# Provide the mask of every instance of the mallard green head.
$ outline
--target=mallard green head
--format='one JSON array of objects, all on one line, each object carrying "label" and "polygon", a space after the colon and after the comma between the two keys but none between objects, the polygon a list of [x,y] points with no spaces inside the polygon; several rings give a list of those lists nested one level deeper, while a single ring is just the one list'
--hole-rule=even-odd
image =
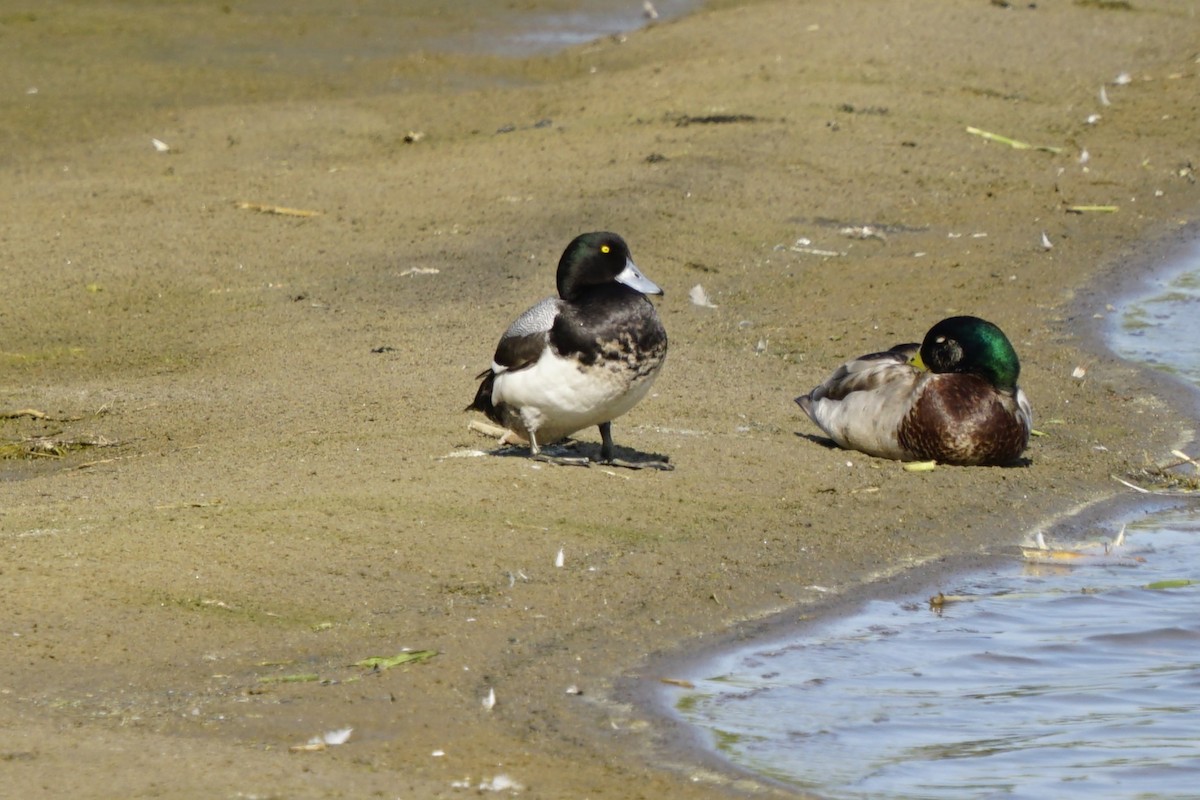
[{"label": "mallard green head", "polygon": [[1016,388],[1020,367],[1018,356],[1005,334],[994,324],[974,316],[957,316],[942,320],[927,332],[919,352],[919,359],[927,369],[939,373],[968,373],[982,376],[998,389],[1011,391]]}]

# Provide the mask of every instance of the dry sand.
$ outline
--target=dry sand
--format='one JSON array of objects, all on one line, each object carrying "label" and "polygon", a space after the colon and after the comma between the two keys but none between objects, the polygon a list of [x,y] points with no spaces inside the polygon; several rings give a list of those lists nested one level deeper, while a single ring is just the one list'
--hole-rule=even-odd
[{"label": "dry sand", "polygon": [[[202,59],[168,69],[155,49],[192,36],[200,53],[248,11],[192,3],[165,20],[147,9],[106,28],[122,5],[53,3],[36,13],[0,17],[2,232],[0,236],[0,406],[48,413],[0,421],[3,441],[49,435],[67,454],[1,461],[0,770],[13,797],[457,797],[500,774],[520,783],[519,797],[706,798],[738,789],[675,746],[674,732],[627,698],[663,676],[646,664],[785,611],[794,618],[920,563],[933,578],[965,555],[1004,551],[1040,524],[1124,491],[1109,476],[1191,439],[1191,408],[1162,380],[1098,352],[1094,334],[1115,291],[1162,263],[1200,208],[1196,4],[1163,0],[1022,3],[814,1],[730,3],[634,34],[528,62],[445,56],[363,59],[330,79],[303,80]],[[519,457],[450,457],[495,445],[468,431],[465,406],[505,324],[552,288],[554,264],[567,240],[588,228],[622,232],[644,272],[667,290],[660,305],[672,350],[653,395],[613,427],[619,447],[671,456],[672,473],[541,467]],[[826,448],[792,402],[846,357],[913,339],[951,312],[994,319],[1015,341],[1040,430],[1024,467],[904,472],[897,464]],[[408,649],[438,651],[431,660],[374,673],[354,663]],[[288,752],[314,734],[353,726],[350,743],[320,752]],[[297,22],[263,32],[281,47],[303,47],[312,31]],[[1020,150],[967,133],[969,126],[1056,148]],[[315,217],[259,213],[239,201],[320,212]],[[884,238],[848,239],[841,227],[874,225]],[[1072,205],[1116,205],[1116,213],[1069,213]],[[688,302],[700,282],[717,308]],[[793,250],[799,238],[837,257]]]}]

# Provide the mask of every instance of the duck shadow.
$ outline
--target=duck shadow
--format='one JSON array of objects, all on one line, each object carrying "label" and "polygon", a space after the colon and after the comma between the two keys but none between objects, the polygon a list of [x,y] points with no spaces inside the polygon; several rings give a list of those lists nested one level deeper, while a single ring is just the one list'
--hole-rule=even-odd
[{"label": "duck shadow", "polygon": [[830,450],[842,449],[832,439],[815,434],[800,432],[797,431],[793,434],[798,438],[804,439]]},{"label": "duck shadow", "polygon": [[[838,445],[830,438],[814,434],[796,431],[794,435],[798,438],[804,439],[821,446],[828,450],[840,450],[847,453],[855,453],[858,451],[846,450]],[[1022,456],[1014,461],[1003,465],[987,465],[1003,469],[1028,468],[1033,465],[1032,459],[1028,457]]]},{"label": "duck shadow", "polygon": [[[586,458],[588,463],[580,466],[620,466],[633,469],[650,468],[661,470],[674,470],[668,455],[643,452],[617,445],[613,449],[613,463],[601,461],[601,444],[567,439],[563,441],[541,446],[541,454],[550,458],[579,459]],[[533,459],[528,445],[513,444],[503,446],[487,452],[489,455],[499,457]]]}]

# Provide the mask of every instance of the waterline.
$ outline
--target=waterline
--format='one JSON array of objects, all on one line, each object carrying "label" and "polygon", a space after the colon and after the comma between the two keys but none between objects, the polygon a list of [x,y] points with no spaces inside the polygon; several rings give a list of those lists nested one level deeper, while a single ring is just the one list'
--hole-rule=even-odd
[{"label": "waterline", "polygon": [[[868,603],[854,616],[820,623],[800,634],[742,647],[709,660],[687,675],[695,689],[670,691],[678,717],[704,731],[712,747],[735,765],[830,798],[885,800],[892,798],[1194,798],[1200,778],[1200,604],[1200,510],[1190,503],[1185,508],[1151,514],[1133,510],[1093,531],[1095,538],[1110,539],[1125,525],[1128,539],[1121,550],[1083,566],[1030,565],[1014,559],[988,571],[963,576],[948,591],[971,599],[934,609],[923,595]],[[1153,365],[1200,386],[1200,250],[1183,270],[1156,280],[1151,291],[1122,303],[1109,330],[1110,345],[1122,356]]]}]

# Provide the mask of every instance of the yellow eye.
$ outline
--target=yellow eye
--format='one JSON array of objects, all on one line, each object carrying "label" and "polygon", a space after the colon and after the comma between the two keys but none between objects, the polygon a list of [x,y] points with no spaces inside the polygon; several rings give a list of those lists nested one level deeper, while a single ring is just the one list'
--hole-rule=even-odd
[{"label": "yellow eye", "polygon": [[606,245],[601,245],[600,249],[602,253],[607,254],[611,251],[611,250],[610,246],[605,244]]}]

